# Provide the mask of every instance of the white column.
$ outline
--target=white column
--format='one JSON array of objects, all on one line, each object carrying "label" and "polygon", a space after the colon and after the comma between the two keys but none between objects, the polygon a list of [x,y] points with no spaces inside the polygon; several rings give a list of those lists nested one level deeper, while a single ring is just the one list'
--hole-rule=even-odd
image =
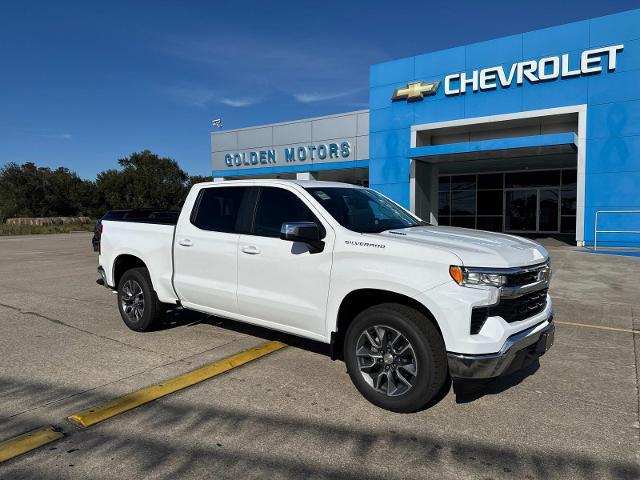
[{"label": "white column", "polygon": [[296,174],[296,179],[299,180],[316,180],[316,179],[313,172],[299,172],[297,173]]},{"label": "white column", "polygon": [[587,109],[585,105],[579,106],[578,117],[577,154],[577,180],[576,213],[576,242],[577,246],[584,246],[585,242],[585,234],[584,230],[585,220],[585,201],[586,179],[586,139],[587,129],[586,125]]}]

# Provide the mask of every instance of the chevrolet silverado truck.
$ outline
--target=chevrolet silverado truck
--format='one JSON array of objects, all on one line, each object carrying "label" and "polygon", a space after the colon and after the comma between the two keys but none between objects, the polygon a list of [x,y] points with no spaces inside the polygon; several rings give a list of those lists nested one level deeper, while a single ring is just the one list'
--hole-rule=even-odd
[{"label": "chevrolet silverado truck", "polygon": [[374,405],[397,412],[419,411],[446,387],[448,378],[479,379],[509,374],[531,363],[552,347],[554,335],[553,312],[548,290],[551,274],[549,254],[539,243],[515,236],[469,229],[430,225],[375,190],[342,183],[275,180],[243,180],[193,185],[177,221],[103,221],[97,282],[117,292],[117,306],[126,325],[136,331],[153,330],[169,308],[185,308],[328,343],[332,358],[343,358],[354,386]]}]

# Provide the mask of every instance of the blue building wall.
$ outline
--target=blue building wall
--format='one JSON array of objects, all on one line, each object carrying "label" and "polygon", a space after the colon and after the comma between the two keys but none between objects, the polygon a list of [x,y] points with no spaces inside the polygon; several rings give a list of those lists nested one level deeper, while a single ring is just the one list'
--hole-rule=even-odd
[{"label": "blue building wall", "polygon": [[[425,54],[374,65],[370,68],[370,149],[369,172],[370,186],[384,193],[408,208],[410,201],[410,165],[409,154],[411,125],[582,104],[587,104],[585,214],[584,237],[587,244],[593,243],[594,211],[606,209],[619,210],[640,209],[640,9],[617,14]],[[624,43],[624,50],[618,54],[616,70],[595,75],[575,77],[531,84],[525,80],[523,85],[480,92],[446,97],[442,82],[436,94],[421,101],[411,102],[390,100],[394,89],[405,86],[410,81],[442,81],[445,75],[500,65],[508,71],[513,63],[569,53],[575,61],[585,49],[611,46]],[[640,215],[609,215],[602,225],[610,229],[640,230]],[[639,235],[609,235],[598,236],[598,242],[614,244],[640,244]]]}]

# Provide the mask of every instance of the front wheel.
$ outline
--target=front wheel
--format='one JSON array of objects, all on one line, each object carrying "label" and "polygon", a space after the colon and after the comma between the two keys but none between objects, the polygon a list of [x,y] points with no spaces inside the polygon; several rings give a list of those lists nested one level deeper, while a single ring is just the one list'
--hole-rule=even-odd
[{"label": "front wheel", "polygon": [[446,353],[443,340],[432,322],[421,313],[405,305],[389,303],[371,307],[360,313],[350,325],[345,335],[344,356],[349,374],[355,386],[365,398],[375,405],[388,410],[404,413],[412,412],[422,409],[438,394],[445,384],[447,373]]},{"label": "front wheel", "polygon": [[161,304],[158,300],[150,279],[149,274],[146,268],[133,268],[125,272],[122,276],[118,284],[117,294],[119,311],[124,322],[130,329],[140,332],[149,331],[153,329],[160,319],[162,312]]}]

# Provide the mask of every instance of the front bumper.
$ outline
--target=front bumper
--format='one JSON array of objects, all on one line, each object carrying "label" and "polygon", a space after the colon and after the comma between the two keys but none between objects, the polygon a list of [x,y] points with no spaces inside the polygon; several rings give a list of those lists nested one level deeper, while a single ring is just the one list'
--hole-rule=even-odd
[{"label": "front bumper", "polygon": [[545,353],[553,344],[555,328],[553,321],[552,313],[547,320],[508,337],[499,352],[488,354],[464,354],[447,352],[450,375],[455,378],[472,379],[484,379],[512,373],[528,365]]}]

